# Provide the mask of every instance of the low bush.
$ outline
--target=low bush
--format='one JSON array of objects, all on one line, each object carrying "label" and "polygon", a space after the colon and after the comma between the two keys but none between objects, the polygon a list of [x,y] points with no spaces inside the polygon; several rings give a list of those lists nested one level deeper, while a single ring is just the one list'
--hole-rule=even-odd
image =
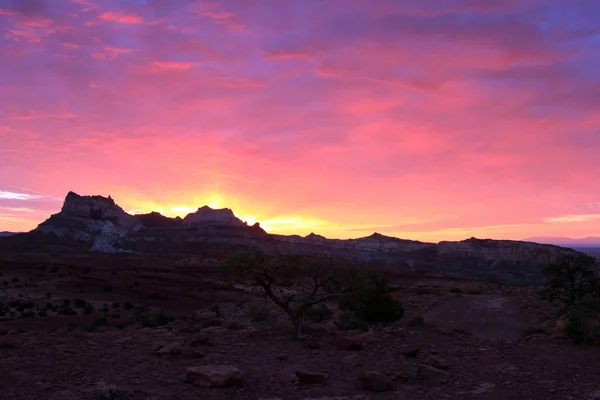
[{"label": "low bush", "polygon": [[78,308],[82,308],[86,307],[87,303],[86,301],[80,298],[75,298],[73,301],[74,306]]},{"label": "low bush", "polygon": [[305,318],[312,322],[318,323],[326,321],[331,319],[334,313],[324,304],[319,304],[319,305],[308,307],[305,312]]},{"label": "low bush", "polygon": [[370,327],[366,321],[358,319],[355,316],[352,312],[345,312],[340,315],[337,324],[339,329],[345,331],[353,330],[357,330],[365,332],[369,331]]},{"label": "low bush", "polygon": [[549,279],[544,289],[541,293],[550,302],[558,301],[562,308],[562,315],[566,317],[565,334],[577,344],[589,342],[600,342],[600,278],[595,270],[596,259],[585,255],[566,256],[544,269]]},{"label": "low bush", "polygon": [[248,315],[251,322],[261,324],[259,323],[264,323],[268,321],[272,318],[272,314],[266,308],[262,307],[263,308],[256,307],[252,307],[249,309],[249,313]]},{"label": "low bush", "polygon": [[344,299],[341,303],[342,308],[353,312],[356,320],[364,321],[371,325],[388,324],[396,322],[400,320],[404,314],[404,308],[401,302],[397,301],[391,296],[387,281],[374,274],[368,274],[362,282],[355,294]]}]

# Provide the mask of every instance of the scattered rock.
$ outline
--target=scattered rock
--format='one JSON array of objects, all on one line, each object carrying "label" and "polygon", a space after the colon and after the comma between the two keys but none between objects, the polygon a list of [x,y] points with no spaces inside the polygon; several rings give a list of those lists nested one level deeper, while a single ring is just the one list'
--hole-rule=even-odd
[{"label": "scattered rock", "polygon": [[359,379],[364,388],[369,390],[381,392],[385,391],[392,390],[394,385],[392,380],[387,376],[379,372],[375,371],[366,371]]},{"label": "scattered rock", "polygon": [[421,350],[421,346],[406,346],[401,349],[400,352],[403,356],[410,358],[415,358],[420,354]]},{"label": "scattered rock", "polygon": [[358,359],[358,355],[354,354],[347,355],[349,356],[344,357],[342,361],[347,364],[356,364]]},{"label": "scattered rock", "polygon": [[317,349],[321,348],[321,344],[318,339],[315,338],[311,336],[307,336],[303,341],[305,346],[310,349]]},{"label": "scattered rock", "polygon": [[431,356],[427,361],[427,364],[431,366],[432,367],[443,370],[449,369],[450,363],[448,360],[441,358]]},{"label": "scattered rock", "polygon": [[103,381],[96,381],[95,388],[91,391],[95,392],[97,399],[105,399],[109,400],[115,398],[117,395],[118,390],[117,386],[113,385],[109,385]]},{"label": "scattered rock", "polygon": [[189,382],[205,387],[225,387],[242,386],[246,375],[236,367],[231,365],[206,365],[204,366],[191,367],[187,368],[186,379]]},{"label": "scattered rock", "polygon": [[298,380],[301,385],[322,384],[326,382],[328,375],[324,373],[317,372],[303,371],[297,371],[296,376]]},{"label": "scattered rock", "polygon": [[160,356],[169,355],[178,355],[182,353],[182,348],[180,344],[178,343],[169,343],[171,344],[162,345],[158,347],[158,349],[154,351],[155,354]]},{"label": "scattered rock", "polygon": [[339,337],[336,342],[338,348],[345,350],[359,351],[362,350],[363,345],[363,341],[356,339],[358,338],[346,337]]},{"label": "scattered rock", "polygon": [[284,353],[280,354],[277,357],[278,360],[285,361],[289,359],[289,356],[286,354],[282,354]]},{"label": "scattered rock", "polygon": [[212,333],[217,334],[225,330],[224,329],[224,328],[220,326],[209,326],[211,327],[204,328],[203,331],[205,333]]},{"label": "scattered rock", "polygon": [[192,350],[190,354],[192,357],[197,358],[203,358],[205,357],[205,353],[201,351],[197,350]]},{"label": "scattered rock", "polygon": [[417,369],[417,377],[420,379],[430,381],[436,383],[445,384],[450,382],[451,376],[449,372],[436,368],[426,365],[419,365]]},{"label": "scattered rock", "polygon": [[481,394],[489,392],[496,386],[494,383],[486,382],[482,382],[481,384],[472,391],[468,393],[477,394]]},{"label": "scattered rock", "polygon": [[203,344],[207,344],[209,341],[209,336],[206,332],[197,333],[190,343],[191,346],[197,346]]}]

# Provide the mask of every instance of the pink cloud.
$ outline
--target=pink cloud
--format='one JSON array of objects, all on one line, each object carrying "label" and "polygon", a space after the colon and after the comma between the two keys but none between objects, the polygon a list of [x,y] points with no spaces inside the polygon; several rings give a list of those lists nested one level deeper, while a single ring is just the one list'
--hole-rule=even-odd
[{"label": "pink cloud", "polygon": [[175,62],[163,61],[165,62],[158,61],[154,61],[149,65],[148,70],[150,72],[171,72],[186,71],[192,69],[197,63],[185,62]]},{"label": "pink cloud", "polygon": [[[296,227],[276,225],[287,232],[308,233],[308,229],[336,237],[356,236],[365,229],[383,228],[389,234],[430,240],[476,236],[519,238],[541,234],[598,235],[597,222],[583,216],[598,214],[587,206],[600,202],[597,186],[600,107],[595,39],[583,34],[597,9],[574,4],[568,8],[577,24],[565,24],[553,18],[541,1],[446,2],[332,1],[317,9],[286,0],[252,4],[227,0],[216,2],[155,2],[148,8],[130,5],[117,14],[101,2],[79,2],[70,7],[28,13],[54,22],[26,24],[23,12],[3,13],[1,23],[7,22],[7,46],[0,46],[0,74],[10,78],[0,83],[2,184],[29,187],[60,198],[68,191],[110,194],[126,209],[186,209],[219,199],[240,214],[266,221],[297,221]],[[118,27],[97,21],[123,22]],[[547,218],[562,218],[560,223],[548,223]]]},{"label": "pink cloud", "polygon": [[137,15],[131,14],[126,14],[118,12],[112,12],[108,11],[100,14],[99,19],[106,21],[116,22],[126,24],[143,24],[144,22],[143,18]]},{"label": "pink cloud", "polygon": [[218,23],[224,24],[230,29],[240,31],[246,27],[241,23],[239,22],[233,14],[226,12],[205,12],[203,15],[212,19]]}]

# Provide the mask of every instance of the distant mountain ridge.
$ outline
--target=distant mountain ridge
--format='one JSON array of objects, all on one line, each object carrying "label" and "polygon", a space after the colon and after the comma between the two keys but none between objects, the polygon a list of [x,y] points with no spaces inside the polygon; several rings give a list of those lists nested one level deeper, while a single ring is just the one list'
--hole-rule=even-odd
[{"label": "distant mountain ridge", "polygon": [[12,236],[18,233],[12,232],[3,231],[1,232],[0,233],[0,237],[5,237]]},{"label": "distant mountain ridge", "polygon": [[528,241],[546,244],[552,244],[562,246],[567,246],[582,247],[586,246],[595,247],[600,247],[600,237],[571,238],[569,237],[535,237],[531,238],[525,239],[525,241]]},{"label": "distant mountain ridge", "polygon": [[225,256],[238,249],[258,249],[273,253],[323,254],[404,272],[416,276],[447,276],[477,278],[513,284],[541,283],[542,279],[541,268],[565,255],[579,254],[574,250],[553,245],[517,241],[482,239],[473,238],[457,242],[430,243],[396,238],[375,233],[366,237],[354,239],[329,239],[313,233],[304,237],[269,234],[257,223],[251,226],[237,218],[231,209],[215,209],[205,206],[183,218],[169,218],[156,212],[138,215],[128,214],[109,197],[95,196],[81,196],[73,192],[69,192],[59,213],[53,215],[31,232],[2,238],[0,248],[16,251],[51,251],[55,252],[76,251],[91,251],[109,253],[131,252],[176,257],[197,254]]}]

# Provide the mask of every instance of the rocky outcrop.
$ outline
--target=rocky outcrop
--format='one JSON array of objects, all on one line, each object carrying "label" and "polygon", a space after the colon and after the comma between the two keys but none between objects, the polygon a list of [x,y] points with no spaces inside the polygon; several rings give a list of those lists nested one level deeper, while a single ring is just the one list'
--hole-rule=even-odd
[{"label": "rocky outcrop", "polygon": [[233,211],[227,208],[221,209],[213,209],[207,206],[199,208],[195,213],[190,213],[183,219],[183,223],[188,226],[201,225],[206,224],[222,226],[242,227],[247,226],[244,222],[239,219],[234,215]]},{"label": "rocky outcrop", "polygon": [[135,218],[118,206],[110,196],[106,198],[101,196],[80,196],[73,192],[69,192],[66,197],[61,211],[42,223],[35,229],[34,233],[52,237],[64,242],[69,241],[88,244],[93,251],[110,252],[119,252],[123,247],[123,238],[128,232],[138,229],[138,224]]},{"label": "rocky outcrop", "polygon": [[138,214],[134,216],[142,226],[146,228],[163,228],[180,226],[183,222],[180,217],[172,218],[167,217],[157,212],[153,212],[146,214]]}]

